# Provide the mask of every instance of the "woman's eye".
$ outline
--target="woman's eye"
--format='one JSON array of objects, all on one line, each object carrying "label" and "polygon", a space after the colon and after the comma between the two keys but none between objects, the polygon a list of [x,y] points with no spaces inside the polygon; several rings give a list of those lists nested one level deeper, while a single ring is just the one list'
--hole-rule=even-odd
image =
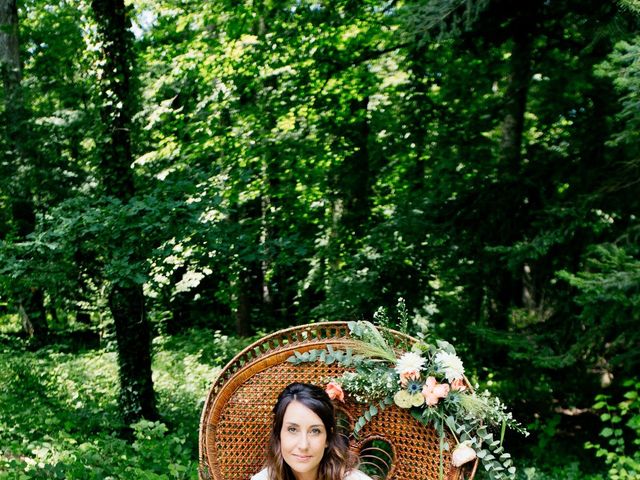
[{"label": "woman's eye", "polygon": [[291,433],[295,433],[296,432],[296,428],[291,426],[287,428],[287,431]]},{"label": "woman's eye", "polygon": [[315,428],[311,430],[311,434],[313,435],[317,435],[321,434],[321,430],[317,428]]}]

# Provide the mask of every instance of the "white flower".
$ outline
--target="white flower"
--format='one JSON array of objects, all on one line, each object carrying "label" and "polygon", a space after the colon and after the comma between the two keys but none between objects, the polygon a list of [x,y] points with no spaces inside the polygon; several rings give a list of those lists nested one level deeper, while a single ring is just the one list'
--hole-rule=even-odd
[{"label": "white flower", "polygon": [[476,451],[464,442],[457,446],[454,450],[452,454],[451,460],[454,467],[459,467],[464,464],[470,461],[475,459],[477,456]]},{"label": "white flower", "polygon": [[435,363],[439,373],[443,373],[448,381],[452,382],[457,379],[462,378],[464,374],[464,368],[462,362],[455,354],[451,354],[440,350],[435,357]]},{"label": "white flower", "polygon": [[205,278],[204,274],[200,272],[190,270],[185,273],[180,281],[176,283],[175,288],[175,293],[187,292],[196,287],[200,284],[201,280]]},{"label": "white flower", "polygon": [[401,374],[409,372],[416,372],[416,373],[422,369],[425,362],[425,359],[418,354],[414,352],[407,352],[401,356],[396,365],[395,369],[398,374]]}]

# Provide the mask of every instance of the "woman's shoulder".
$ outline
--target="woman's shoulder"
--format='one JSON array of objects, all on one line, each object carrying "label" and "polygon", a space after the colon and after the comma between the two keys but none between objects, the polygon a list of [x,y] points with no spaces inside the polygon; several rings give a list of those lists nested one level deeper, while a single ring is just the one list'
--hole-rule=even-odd
[{"label": "woman's shoulder", "polygon": [[351,470],[344,478],[344,480],[373,480],[369,476],[358,470]]},{"label": "woman's shoulder", "polygon": [[256,474],[252,476],[250,480],[268,480],[268,472],[266,468]]}]

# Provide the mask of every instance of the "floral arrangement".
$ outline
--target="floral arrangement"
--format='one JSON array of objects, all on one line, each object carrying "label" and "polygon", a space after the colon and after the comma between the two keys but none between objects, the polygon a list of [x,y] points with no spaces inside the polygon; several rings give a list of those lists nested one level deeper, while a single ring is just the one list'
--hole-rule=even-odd
[{"label": "floral arrangement", "polygon": [[[355,424],[354,436],[379,412],[391,405],[410,410],[413,417],[425,425],[433,425],[440,435],[440,477],[443,477],[443,452],[451,449],[448,438],[453,438],[456,444],[452,449],[451,459],[453,465],[459,467],[478,458],[491,480],[515,479],[515,469],[510,455],[502,446],[505,429],[509,427],[523,434],[529,435],[513,418],[501,401],[486,391],[480,392],[471,388],[464,375],[464,368],[452,345],[442,340],[431,342],[422,341],[394,347],[394,340],[369,322],[361,321],[348,323],[352,339],[351,346],[343,351],[334,349],[329,345],[326,349],[297,352],[287,360],[295,364],[320,361],[330,364],[337,361],[350,369],[340,377],[328,380],[326,391],[332,399],[343,401],[346,393],[359,403],[364,403],[369,406]],[[500,431],[499,438],[491,431]],[[446,436],[445,429],[451,434]]]}]

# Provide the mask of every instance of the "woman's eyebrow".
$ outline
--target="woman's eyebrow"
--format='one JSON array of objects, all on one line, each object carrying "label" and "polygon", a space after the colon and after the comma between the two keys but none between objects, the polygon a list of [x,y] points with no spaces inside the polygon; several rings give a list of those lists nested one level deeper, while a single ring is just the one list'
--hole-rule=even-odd
[{"label": "woman's eyebrow", "polygon": [[[285,422],[286,425],[294,426],[299,427],[299,426],[297,423],[289,421]],[[314,424],[309,426],[310,427],[323,427],[324,429],[324,425],[322,424]]]}]

